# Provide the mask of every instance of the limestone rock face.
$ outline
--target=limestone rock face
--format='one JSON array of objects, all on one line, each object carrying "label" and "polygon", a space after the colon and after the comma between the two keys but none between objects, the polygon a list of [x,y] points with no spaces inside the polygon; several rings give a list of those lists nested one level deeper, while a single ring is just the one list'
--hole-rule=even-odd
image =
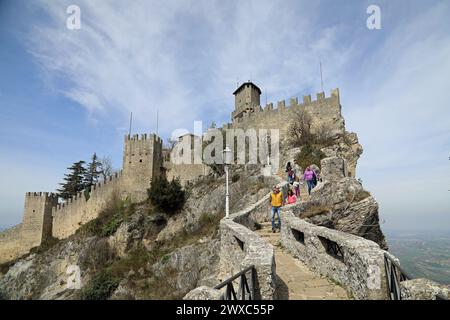
[{"label": "limestone rock face", "polygon": [[219,300],[222,293],[218,290],[216,290],[206,286],[202,286],[197,288],[196,288],[189,292],[183,299],[184,300]]},{"label": "limestone rock face", "polygon": [[118,257],[125,257],[126,253],[131,247],[134,241],[142,240],[143,236],[143,228],[140,228],[144,221],[144,215],[137,213],[132,216],[129,222],[125,222],[121,224],[121,225],[115,233],[115,234],[109,237],[108,240],[109,245],[113,248],[115,252]]},{"label": "limestone rock face", "polygon": [[55,246],[43,254],[32,254],[21,260],[14,265],[9,270],[0,280],[0,291],[9,299],[43,299],[47,300],[64,299],[77,299],[77,293],[76,286],[71,286],[68,282],[70,274],[76,276],[79,270],[81,285],[82,286],[90,279],[89,271],[96,266],[100,267],[112,259],[114,255],[106,240],[89,237],[91,238],[76,239],[65,241],[60,245]]},{"label": "limestone rock face", "polygon": [[313,190],[309,201],[300,204],[294,211],[308,222],[360,236],[373,241],[379,244],[381,248],[387,249],[387,245],[379,224],[378,205],[374,197],[367,191],[363,187],[355,178],[345,177],[346,167],[342,159],[337,157],[332,157],[322,160],[322,174],[324,182],[319,184]]},{"label": "limestone rock face", "polygon": [[414,279],[401,282],[400,287],[401,295],[403,300],[436,300],[438,294],[439,295],[446,299],[450,299],[450,288],[444,286],[433,281],[426,279]]},{"label": "limestone rock face", "polygon": [[162,297],[174,299],[179,299],[198,286],[208,285],[213,286],[217,284],[216,274],[217,272],[219,259],[217,254],[220,242],[217,238],[205,237],[197,243],[179,248],[163,257],[161,260],[154,264],[146,266],[145,270],[138,270],[137,273],[147,274],[151,274],[152,278],[138,277],[141,279],[134,279],[136,272],[130,272],[127,278],[122,280],[117,288],[112,295],[110,299],[117,300],[135,300],[148,299],[148,293],[144,291],[154,287],[151,297],[158,299]]},{"label": "limestone rock face", "polygon": [[[169,287],[173,289],[176,296],[183,296],[195,287],[204,285],[213,286],[217,284],[216,276],[218,269],[219,258],[218,253],[220,249],[220,239],[205,238],[199,243],[192,245],[183,247],[176,250],[151,267],[153,273],[160,278],[165,277],[169,283]],[[176,275],[172,277],[166,277],[173,271]]]},{"label": "limestone rock face", "polygon": [[[166,228],[158,235],[157,241],[165,241],[171,239],[174,235],[184,229],[190,231],[194,231],[198,228],[199,222],[203,214],[218,215],[223,216],[225,211],[225,181],[224,177],[215,178],[211,177],[207,177],[202,182],[195,185],[188,189],[189,196],[183,209],[183,214],[169,217]],[[238,167],[231,170],[229,179],[230,209],[230,213],[238,211],[260,200],[270,192],[272,186],[278,183],[277,179],[271,176],[267,177],[260,174],[260,168],[248,169]]]},{"label": "limestone rock face", "polygon": [[347,175],[352,177],[356,177],[356,170],[357,162],[359,158],[363,152],[363,147],[359,144],[357,134],[353,133],[345,132],[342,136],[337,139],[334,145],[325,147],[321,149],[327,157],[334,157],[336,156],[345,159],[347,163]]}]

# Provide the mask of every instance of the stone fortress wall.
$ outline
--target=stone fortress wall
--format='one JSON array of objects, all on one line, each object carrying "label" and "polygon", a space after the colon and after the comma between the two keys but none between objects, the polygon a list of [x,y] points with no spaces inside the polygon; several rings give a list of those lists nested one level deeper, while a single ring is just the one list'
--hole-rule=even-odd
[{"label": "stone fortress wall", "polygon": [[311,126],[312,132],[317,132],[323,126],[332,128],[333,133],[344,133],[345,129],[345,124],[341,114],[341,109],[339,93],[339,89],[333,89],[330,96],[326,97],[324,92],[318,93],[316,100],[312,100],[310,95],[303,97],[303,102],[299,103],[298,98],[291,98],[288,105],[285,100],[279,101],[275,108],[273,103],[269,103],[263,108],[258,105],[251,106],[246,112],[242,112],[239,117],[234,117],[231,126],[234,128],[243,128],[241,129],[253,128],[280,129],[280,135],[285,137],[290,125],[295,117],[295,113],[303,110],[310,114],[312,122]]},{"label": "stone fortress wall", "polygon": [[107,181],[99,182],[92,187],[89,198],[86,198],[84,192],[80,192],[74,197],[70,199],[65,203],[59,204],[53,208],[53,229],[52,233],[53,237],[60,239],[66,238],[75,233],[80,226],[96,218],[101,211],[105,207],[115,194],[118,196],[123,189],[123,173],[120,171],[107,179]]},{"label": "stone fortress wall", "polygon": [[23,220],[21,224],[0,233],[0,263],[4,263],[15,259],[27,253],[34,247],[41,245],[47,238],[52,237],[63,239],[73,234],[84,224],[96,218],[114,196],[124,198],[128,197],[134,201],[142,201],[147,197],[147,193],[151,180],[161,175],[162,157],[162,139],[153,134],[144,134],[142,135],[125,136],[124,144],[123,169],[113,175],[108,177],[106,181],[99,182],[93,186],[87,199],[84,190],[65,202],[58,204],[58,199],[55,194],[44,192],[30,192],[26,194]]},{"label": "stone fortress wall", "polygon": [[3,231],[0,234],[0,263],[4,263],[13,260],[17,257],[25,253],[21,251],[21,236],[20,238],[22,224],[20,224]]},{"label": "stone fortress wall", "polygon": [[[211,168],[203,163],[197,163],[194,154],[194,144],[198,144],[199,148],[201,145],[201,141],[200,137],[190,134],[186,134],[181,136],[180,136],[172,149],[163,151],[164,157],[164,162],[163,166],[165,171],[165,175],[168,180],[178,179],[182,186],[186,186],[188,183],[193,182],[199,178],[207,175],[211,173]],[[184,155],[180,153],[187,150],[191,151],[190,154]]]}]

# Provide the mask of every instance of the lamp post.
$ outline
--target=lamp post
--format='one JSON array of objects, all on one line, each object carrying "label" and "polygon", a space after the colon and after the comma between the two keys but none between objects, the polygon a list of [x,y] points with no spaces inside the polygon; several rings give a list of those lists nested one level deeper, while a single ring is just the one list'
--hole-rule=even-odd
[{"label": "lamp post", "polygon": [[228,145],[226,145],[226,147],[223,151],[223,156],[224,168],[226,176],[226,191],[225,206],[226,218],[229,218],[229,169],[229,165],[231,165],[232,159],[232,152]]}]

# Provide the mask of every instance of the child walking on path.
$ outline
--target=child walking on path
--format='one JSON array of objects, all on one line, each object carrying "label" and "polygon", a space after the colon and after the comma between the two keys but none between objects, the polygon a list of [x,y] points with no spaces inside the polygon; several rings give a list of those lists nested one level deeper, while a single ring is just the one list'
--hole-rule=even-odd
[{"label": "child walking on path", "polygon": [[289,204],[295,204],[297,201],[297,197],[292,190],[293,189],[289,189],[288,191],[287,202]]}]

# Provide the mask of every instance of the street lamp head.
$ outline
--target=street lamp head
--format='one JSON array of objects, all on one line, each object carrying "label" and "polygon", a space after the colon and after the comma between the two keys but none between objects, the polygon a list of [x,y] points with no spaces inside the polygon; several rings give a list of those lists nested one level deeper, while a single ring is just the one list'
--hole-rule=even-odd
[{"label": "street lamp head", "polygon": [[223,151],[223,161],[225,165],[230,165],[232,162],[232,152],[228,145],[226,145],[226,147]]}]

